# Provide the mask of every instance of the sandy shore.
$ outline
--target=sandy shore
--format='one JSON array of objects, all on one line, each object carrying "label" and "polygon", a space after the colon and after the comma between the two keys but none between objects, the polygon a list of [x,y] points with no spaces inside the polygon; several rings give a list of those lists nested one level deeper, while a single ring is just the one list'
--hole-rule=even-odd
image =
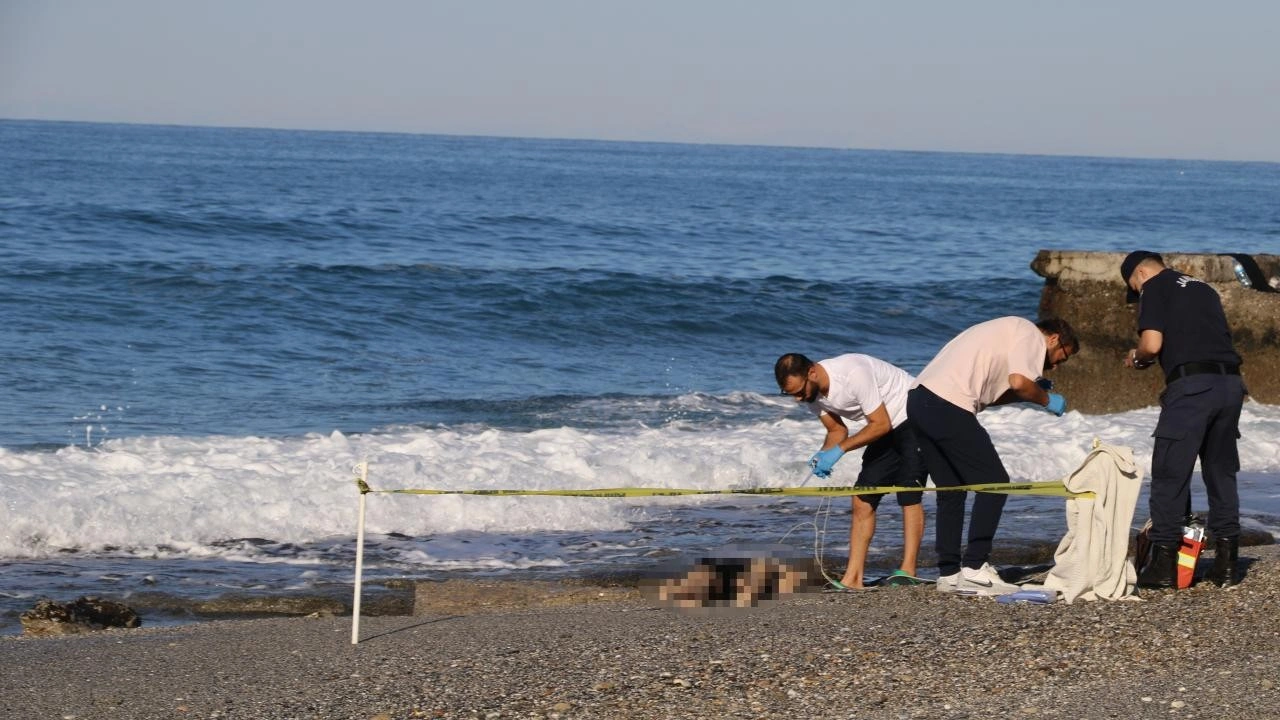
[{"label": "sandy shore", "polygon": [[350,645],[350,617],[211,622],[183,627],[106,632],[65,638],[0,640],[0,717],[7,718],[547,718],[977,718],[1022,717],[1093,718],[1280,718],[1280,546],[1241,548],[1248,575],[1241,587],[1227,592],[1203,583],[1187,591],[1143,592],[1141,601],[1020,606],[939,594],[931,586],[792,596],[766,608],[693,616],[650,607],[634,593],[612,593],[593,602],[488,606],[482,613],[365,618],[360,645]]}]

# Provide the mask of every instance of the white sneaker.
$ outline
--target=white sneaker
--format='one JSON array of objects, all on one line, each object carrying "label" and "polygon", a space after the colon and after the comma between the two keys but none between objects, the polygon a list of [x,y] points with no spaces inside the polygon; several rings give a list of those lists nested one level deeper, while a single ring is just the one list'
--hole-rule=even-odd
[{"label": "white sneaker", "polygon": [[985,562],[982,567],[976,569],[962,568],[957,583],[957,591],[980,595],[995,596],[1017,592],[1020,587],[1003,581],[994,567]]},{"label": "white sneaker", "polygon": [[970,591],[962,591],[959,587],[961,576],[961,571],[953,574],[945,576],[940,576],[936,582],[936,590],[940,592],[954,594],[975,594]]}]

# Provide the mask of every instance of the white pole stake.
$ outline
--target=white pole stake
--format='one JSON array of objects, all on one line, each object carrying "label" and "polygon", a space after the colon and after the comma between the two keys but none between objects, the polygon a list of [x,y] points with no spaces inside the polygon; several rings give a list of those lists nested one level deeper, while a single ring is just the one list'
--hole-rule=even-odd
[{"label": "white pole stake", "polygon": [[361,609],[362,580],[365,526],[367,483],[367,463],[363,462],[355,467],[359,475],[359,486],[361,490],[359,502],[355,574],[353,608],[352,633],[351,643],[354,645],[359,643],[359,625]]}]

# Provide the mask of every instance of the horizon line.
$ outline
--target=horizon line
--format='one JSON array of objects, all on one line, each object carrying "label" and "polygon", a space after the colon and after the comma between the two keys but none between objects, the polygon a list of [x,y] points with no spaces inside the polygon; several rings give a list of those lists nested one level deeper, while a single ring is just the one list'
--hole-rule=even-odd
[{"label": "horizon line", "polygon": [[346,129],[242,125],[227,125],[172,122],[152,122],[72,119],[31,117],[0,117],[0,122],[21,122],[65,124],[112,125],[171,128],[243,130],[278,132],[419,136],[505,140],[534,140],[556,142],[608,143],[619,144],[729,147],[795,150],[819,150],[843,152],[942,154],[1033,158],[1037,157],[1116,160],[1131,160],[1157,162],[1193,162],[1280,165],[1280,160],[1249,160],[1214,158],[1137,156],[1042,152],[1014,152],[1010,151],[901,148],[867,148],[820,145],[696,141],[684,140],[657,140],[574,137],[551,135],[528,135],[484,134],[398,130]]}]

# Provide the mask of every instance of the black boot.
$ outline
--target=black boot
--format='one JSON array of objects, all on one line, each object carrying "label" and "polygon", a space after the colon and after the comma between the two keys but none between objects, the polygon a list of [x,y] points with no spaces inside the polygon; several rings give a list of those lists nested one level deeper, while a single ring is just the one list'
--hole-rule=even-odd
[{"label": "black boot", "polygon": [[1209,574],[1209,579],[1215,584],[1221,587],[1228,587],[1238,584],[1237,568],[1239,537],[1218,538],[1215,541],[1215,555],[1212,567]]},{"label": "black boot", "polygon": [[1137,586],[1143,588],[1175,588],[1176,584],[1178,556],[1178,546],[1169,547],[1153,544],[1147,564],[1140,570],[1137,580]]}]

